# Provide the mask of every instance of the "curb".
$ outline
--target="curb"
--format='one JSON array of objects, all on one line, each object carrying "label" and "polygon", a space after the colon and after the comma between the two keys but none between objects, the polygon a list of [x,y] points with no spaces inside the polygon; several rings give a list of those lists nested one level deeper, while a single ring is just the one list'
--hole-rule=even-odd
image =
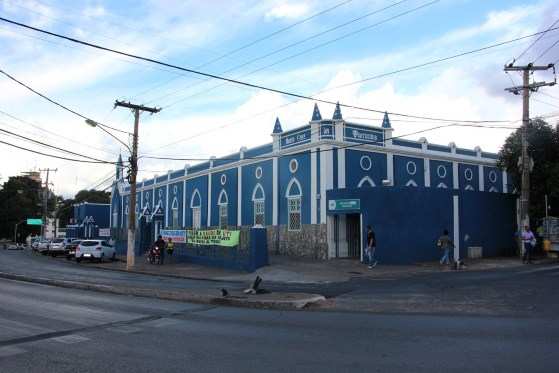
[{"label": "curb", "polygon": [[278,309],[291,310],[299,310],[311,305],[325,300],[324,296],[316,294],[298,293],[270,293],[273,294],[281,294],[283,299],[271,299],[270,294],[266,295],[260,295],[252,300],[250,295],[233,295],[226,297],[218,297],[211,295],[182,292],[162,291],[154,289],[126,287],[119,287],[108,285],[95,284],[64,280],[53,279],[8,273],[4,272],[0,272],[0,278],[19,281],[82,290],[86,290],[121,295],[127,295],[167,300],[187,302],[201,304],[206,304],[252,308]]}]

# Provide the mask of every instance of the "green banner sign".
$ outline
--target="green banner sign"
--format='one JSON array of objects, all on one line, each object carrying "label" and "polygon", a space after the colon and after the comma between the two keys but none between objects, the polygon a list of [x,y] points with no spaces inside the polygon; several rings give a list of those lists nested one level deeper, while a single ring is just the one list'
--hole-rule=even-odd
[{"label": "green banner sign", "polygon": [[42,219],[29,218],[31,219],[27,219],[27,225],[42,225]]},{"label": "green banner sign", "polygon": [[358,210],[360,209],[360,199],[341,199],[339,200],[329,200],[328,203],[328,209],[331,211]]},{"label": "green banner sign", "polygon": [[187,244],[202,245],[212,245],[232,247],[233,246],[237,246],[239,242],[240,231],[236,230],[236,231],[216,229],[211,230],[187,230]]}]

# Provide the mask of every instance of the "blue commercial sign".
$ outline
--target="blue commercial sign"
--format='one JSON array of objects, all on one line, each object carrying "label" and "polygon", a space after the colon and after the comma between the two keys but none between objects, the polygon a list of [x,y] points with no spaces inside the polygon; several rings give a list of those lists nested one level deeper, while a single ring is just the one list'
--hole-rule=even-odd
[{"label": "blue commercial sign", "polygon": [[286,133],[281,136],[281,148],[287,148],[308,143],[311,141],[311,131],[310,126],[308,126],[296,131]]},{"label": "blue commercial sign", "polygon": [[345,141],[377,145],[384,145],[384,132],[381,130],[368,128],[360,126],[352,125],[346,125],[344,129],[344,139]]},{"label": "blue commercial sign", "polygon": [[320,129],[320,139],[334,139],[334,126],[331,124],[321,124]]}]

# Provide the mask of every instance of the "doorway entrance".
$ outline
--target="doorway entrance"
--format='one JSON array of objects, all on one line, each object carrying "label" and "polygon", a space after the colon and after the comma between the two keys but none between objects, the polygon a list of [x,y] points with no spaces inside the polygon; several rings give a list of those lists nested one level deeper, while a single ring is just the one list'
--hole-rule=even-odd
[{"label": "doorway entrance", "polygon": [[361,218],[360,214],[346,214],[346,235],[348,248],[347,253],[347,258],[360,259],[361,257]]}]

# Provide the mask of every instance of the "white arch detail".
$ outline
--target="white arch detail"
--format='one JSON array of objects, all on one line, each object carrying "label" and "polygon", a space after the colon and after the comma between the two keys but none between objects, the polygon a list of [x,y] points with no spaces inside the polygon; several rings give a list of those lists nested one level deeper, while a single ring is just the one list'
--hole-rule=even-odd
[{"label": "white arch detail", "polygon": [[[228,197],[227,192],[223,189],[222,189],[218,196],[217,203],[219,205],[224,204],[228,204]],[[222,197],[224,197],[224,199],[222,202]]]},{"label": "white arch detail", "polygon": [[178,201],[176,197],[173,200],[171,207],[171,209],[178,209]]},{"label": "white arch detail", "polygon": [[[286,190],[285,198],[294,197],[298,197],[302,196],[302,190],[301,186],[299,182],[296,178],[292,178],[288,184]],[[295,195],[290,195],[289,193],[293,184],[296,184],[299,190],[299,194]]]},{"label": "white arch detail", "polygon": [[[197,188],[193,191],[191,198],[190,207],[192,208],[201,207],[202,202],[200,193],[199,192]],[[198,196],[199,205],[194,205],[194,203],[196,195]]]},{"label": "white arch detail", "polygon": [[368,176],[364,176],[359,182],[357,186],[357,188],[361,188],[366,183],[368,183],[370,187],[376,187],[376,185],[372,179]]},{"label": "white arch detail", "polygon": [[[260,200],[265,200],[265,194],[264,189],[260,183],[257,183],[254,188],[253,190],[252,197],[251,201]],[[258,190],[261,190],[263,198],[256,198],[256,194]]]}]

